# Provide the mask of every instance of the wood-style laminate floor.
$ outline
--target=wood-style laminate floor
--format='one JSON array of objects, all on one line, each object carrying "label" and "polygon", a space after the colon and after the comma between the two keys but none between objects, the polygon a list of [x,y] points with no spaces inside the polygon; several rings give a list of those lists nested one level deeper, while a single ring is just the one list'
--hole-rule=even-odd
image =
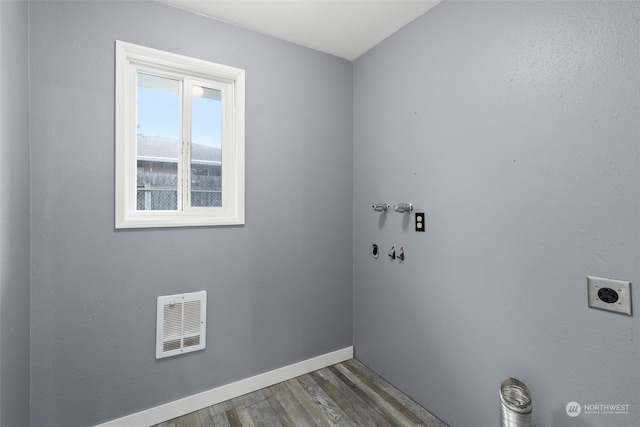
[{"label": "wood-style laminate floor", "polygon": [[387,426],[398,427],[418,426],[433,427],[448,427],[404,394],[385,381],[359,361],[352,359],[222,403],[215,405],[157,425],[155,427],[327,427],[337,426],[342,427],[358,426],[383,427]]}]

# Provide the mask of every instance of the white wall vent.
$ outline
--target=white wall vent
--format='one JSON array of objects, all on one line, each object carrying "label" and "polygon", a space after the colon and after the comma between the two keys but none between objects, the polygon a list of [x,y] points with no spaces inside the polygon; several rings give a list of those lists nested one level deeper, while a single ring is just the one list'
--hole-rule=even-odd
[{"label": "white wall vent", "polygon": [[162,358],[204,349],[206,345],[206,291],[165,296],[159,296],[157,300],[157,323],[156,346],[156,359]]}]

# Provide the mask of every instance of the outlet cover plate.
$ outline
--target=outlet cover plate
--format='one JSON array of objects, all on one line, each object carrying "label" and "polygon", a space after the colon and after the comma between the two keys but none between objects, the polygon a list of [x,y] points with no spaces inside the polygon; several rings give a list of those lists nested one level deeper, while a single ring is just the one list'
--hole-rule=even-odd
[{"label": "outlet cover plate", "polygon": [[[631,282],[618,280],[589,276],[587,276],[588,292],[588,307],[614,312],[631,316],[632,315],[631,304]],[[606,290],[607,297],[612,294],[617,296],[616,302],[607,302],[600,298],[599,293],[602,290]]]},{"label": "outlet cover plate", "polygon": [[425,213],[423,212],[416,212],[415,215],[415,231],[420,232],[424,232],[425,230]]}]

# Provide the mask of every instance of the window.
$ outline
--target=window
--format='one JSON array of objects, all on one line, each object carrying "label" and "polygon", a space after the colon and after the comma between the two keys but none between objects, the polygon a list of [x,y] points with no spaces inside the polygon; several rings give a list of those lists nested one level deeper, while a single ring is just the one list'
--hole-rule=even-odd
[{"label": "window", "polygon": [[116,228],[196,226],[244,224],[244,70],[195,59],[128,43],[116,41]]}]

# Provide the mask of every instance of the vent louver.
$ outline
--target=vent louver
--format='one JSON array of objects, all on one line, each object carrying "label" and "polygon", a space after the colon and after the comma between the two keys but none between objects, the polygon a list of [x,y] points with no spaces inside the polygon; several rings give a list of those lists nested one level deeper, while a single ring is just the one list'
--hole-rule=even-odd
[{"label": "vent louver", "polygon": [[163,296],[158,297],[157,304],[157,325],[156,348],[156,358],[158,359],[203,349],[206,345],[206,291],[192,293]]}]

